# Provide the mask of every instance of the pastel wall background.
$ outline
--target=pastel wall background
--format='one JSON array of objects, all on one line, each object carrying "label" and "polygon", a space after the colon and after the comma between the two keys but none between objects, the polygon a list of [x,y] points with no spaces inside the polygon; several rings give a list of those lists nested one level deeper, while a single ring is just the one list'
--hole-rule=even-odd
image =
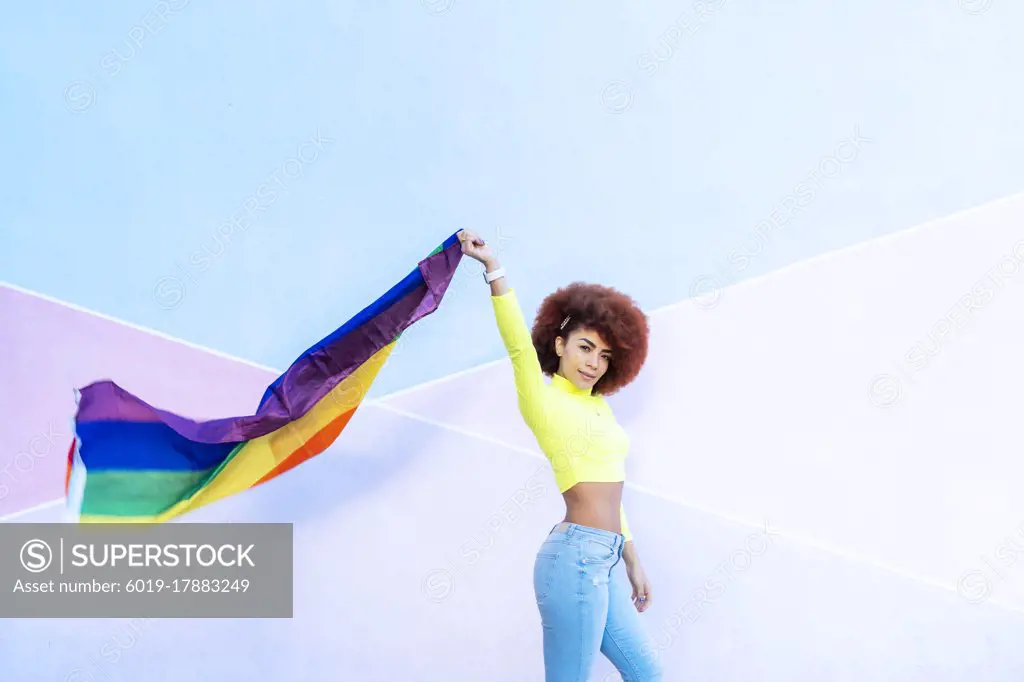
[{"label": "pastel wall background", "polygon": [[[575,4],[538,8],[448,2],[224,7],[169,0],[75,10],[46,3],[16,8],[0,30],[5,165],[0,214],[0,412],[0,517],[7,521],[56,520],[73,387],[107,376],[159,406],[201,418],[250,412],[268,382],[300,352],[374,299],[456,228],[475,228],[497,244],[529,316],[546,293],[571,280],[603,281],[628,291],[652,313],[652,357],[640,380],[612,403],[634,443],[627,500],[640,551],[660,595],[646,618],[671,680],[1012,680],[1024,673],[1018,546],[1024,546],[1015,388],[1023,377],[1020,269],[1024,250],[1019,89],[1011,88],[1024,56],[1014,32],[1024,8],[988,0],[899,8],[872,0],[845,8],[800,1],[780,6],[731,1],[624,9]],[[438,313],[418,324],[382,373],[368,403],[332,450],[279,482],[199,513],[195,520],[282,520],[296,523],[296,615],[292,621],[0,621],[0,661],[16,680],[345,679],[541,679],[540,638],[528,573],[538,542],[563,511],[550,475],[518,417],[479,269],[466,262]],[[592,679],[616,679],[604,663]],[[727,586],[707,597],[713,578]]]}]

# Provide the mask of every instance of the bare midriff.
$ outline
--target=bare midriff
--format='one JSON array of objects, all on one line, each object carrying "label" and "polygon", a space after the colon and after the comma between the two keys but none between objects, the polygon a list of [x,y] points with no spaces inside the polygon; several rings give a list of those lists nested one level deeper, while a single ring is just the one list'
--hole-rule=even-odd
[{"label": "bare midriff", "polygon": [[566,505],[566,522],[617,533],[621,533],[620,511],[623,482],[580,482],[565,491],[562,495]]}]

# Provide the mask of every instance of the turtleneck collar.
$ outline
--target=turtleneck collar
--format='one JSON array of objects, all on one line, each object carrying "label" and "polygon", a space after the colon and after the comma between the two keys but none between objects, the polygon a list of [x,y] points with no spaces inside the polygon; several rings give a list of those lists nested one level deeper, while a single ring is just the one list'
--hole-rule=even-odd
[{"label": "turtleneck collar", "polygon": [[570,381],[559,374],[556,373],[552,375],[552,387],[562,391],[573,395],[586,396],[592,396],[592,389],[590,388],[581,389],[576,386]]}]

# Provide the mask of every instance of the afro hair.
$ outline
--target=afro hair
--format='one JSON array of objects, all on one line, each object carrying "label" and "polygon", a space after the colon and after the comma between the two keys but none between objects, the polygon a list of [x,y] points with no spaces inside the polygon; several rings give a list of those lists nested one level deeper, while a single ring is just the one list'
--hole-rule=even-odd
[{"label": "afro hair", "polygon": [[[595,329],[612,347],[613,355],[606,372],[592,389],[595,394],[611,395],[630,383],[638,374],[646,359],[648,349],[649,329],[647,317],[632,298],[612,288],[603,285],[574,282],[551,293],[541,303],[531,333],[533,342],[543,371],[550,376],[557,372],[560,362],[554,346],[557,336],[567,337],[578,328]],[[566,316],[572,316],[565,329],[559,329]]]}]

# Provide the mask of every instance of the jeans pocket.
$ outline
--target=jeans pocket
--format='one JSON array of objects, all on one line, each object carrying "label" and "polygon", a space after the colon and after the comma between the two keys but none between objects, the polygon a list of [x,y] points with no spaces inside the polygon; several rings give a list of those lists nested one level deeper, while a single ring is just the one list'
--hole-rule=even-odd
[{"label": "jeans pocket", "polygon": [[541,602],[548,594],[556,577],[559,564],[559,560],[562,550],[552,550],[549,546],[545,546],[537,553],[534,566],[533,578],[536,601]]}]

